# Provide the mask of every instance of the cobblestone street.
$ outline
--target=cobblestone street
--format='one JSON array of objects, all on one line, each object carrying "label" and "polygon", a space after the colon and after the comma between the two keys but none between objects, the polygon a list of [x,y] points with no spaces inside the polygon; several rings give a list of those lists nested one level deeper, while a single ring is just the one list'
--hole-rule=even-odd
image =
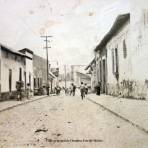
[{"label": "cobblestone street", "polygon": [[[114,115],[98,106],[87,100],[88,96],[83,102],[79,96],[72,97],[63,95],[59,96],[55,96],[49,97],[26,104],[22,106],[18,106],[12,109],[0,113],[0,148],[6,148],[43,147],[52,148],[56,147],[65,148],[103,148],[147,148],[148,142],[148,136],[147,134]],[[93,141],[86,141],[91,140]]]}]

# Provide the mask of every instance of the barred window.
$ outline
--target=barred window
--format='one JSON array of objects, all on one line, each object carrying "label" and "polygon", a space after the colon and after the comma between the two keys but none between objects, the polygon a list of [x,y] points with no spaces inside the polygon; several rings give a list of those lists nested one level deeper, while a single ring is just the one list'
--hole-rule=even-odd
[{"label": "barred window", "polygon": [[118,48],[114,48],[116,49],[112,49],[112,68],[113,74],[117,74],[119,71],[119,61],[118,52]]},{"label": "barred window", "polygon": [[125,38],[123,41],[123,57],[126,58],[127,56],[127,48]]},{"label": "barred window", "polygon": [[114,62],[115,64],[114,57],[114,49],[112,49],[112,71],[114,75],[114,70],[115,72],[114,67]]}]

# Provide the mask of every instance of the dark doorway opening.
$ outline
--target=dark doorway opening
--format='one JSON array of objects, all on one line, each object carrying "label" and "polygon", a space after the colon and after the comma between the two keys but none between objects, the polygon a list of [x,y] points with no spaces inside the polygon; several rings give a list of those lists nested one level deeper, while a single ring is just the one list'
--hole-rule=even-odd
[{"label": "dark doorway opening", "polygon": [[9,69],[9,92],[13,91],[12,90],[12,71],[13,70]]}]

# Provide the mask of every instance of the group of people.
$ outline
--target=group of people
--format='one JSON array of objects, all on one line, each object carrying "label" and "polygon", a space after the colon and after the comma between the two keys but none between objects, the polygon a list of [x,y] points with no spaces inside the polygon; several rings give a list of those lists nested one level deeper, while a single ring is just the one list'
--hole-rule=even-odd
[{"label": "group of people", "polygon": [[[64,90],[66,95],[75,96],[76,90],[77,88],[75,84],[74,83],[70,83],[72,84],[67,88],[63,87],[63,91]],[[86,98],[85,97],[88,93],[88,87],[86,83],[84,84],[82,81],[79,90],[80,88],[80,92],[82,100],[84,99],[82,98]],[[60,86],[56,86],[55,89],[55,91],[56,95],[60,95],[60,93],[62,89]]]},{"label": "group of people", "polygon": [[[82,81],[79,89],[80,89],[80,91],[81,97],[83,101],[83,97],[84,99],[85,97],[88,93],[88,87],[86,83],[84,84]],[[66,90],[65,94],[70,94],[68,95],[72,96],[70,95],[75,96],[76,88],[77,88],[76,85],[75,86],[72,82],[71,84],[67,90]]]},{"label": "group of people", "polygon": [[[63,89],[66,95],[75,96],[75,93],[77,88],[75,84],[74,83],[70,83],[72,84],[68,87],[70,88],[67,88],[63,87]],[[80,90],[81,99],[83,100],[88,93],[88,87],[86,83],[81,82],[81,84],[79,88]],[[99,82],[95,87],[96,95],[100,95],[101,87],[101,83]],[[55,88],[55,91],[56,95],[60,95],[60,93],[62,89],[61,87],[57,85]]]},{"label": "group of people", "polygon": [[86,98],[85,97],[88,93],[88,87],[86,83],[84,84],[82,81],[80,87],[80,92],[82,100],[84,99],[82,98]]},{"label": "group of people", "polygon": [[77,88],[76,85],[75,86],[72,82],[70,86],[68,86],[70,87],[65,89],[65,94],[67,95],[69,95],[72,96],[70,95],[75,96],[76,88]]},{"label": "group of people", "polygon": [[62,88],[58,85],[57,85],[54,90],[56,94],[56,95],[60,95],[61,89]]}]

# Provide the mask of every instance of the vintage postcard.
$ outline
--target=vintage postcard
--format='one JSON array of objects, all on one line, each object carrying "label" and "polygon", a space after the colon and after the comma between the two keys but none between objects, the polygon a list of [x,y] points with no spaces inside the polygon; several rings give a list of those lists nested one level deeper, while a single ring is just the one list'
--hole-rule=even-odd
[{"label": "vintage postcard", "polygon": [[0,0],[0,148],[148,148],[148,0]]}]

